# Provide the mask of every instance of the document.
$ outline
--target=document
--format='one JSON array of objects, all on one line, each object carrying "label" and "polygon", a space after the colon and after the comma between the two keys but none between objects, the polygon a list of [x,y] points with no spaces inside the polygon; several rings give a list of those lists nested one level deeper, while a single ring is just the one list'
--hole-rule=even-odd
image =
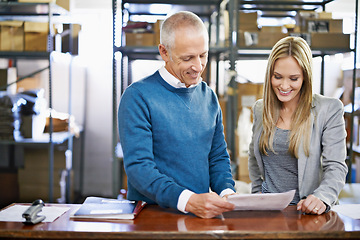
[{"label": "document", "polygon": [[341,205],[336,205],[332,207],[332,210],[336,212],[344,215],[354,219],[360,219],[360,204],[339,204]]},{"label": "document", "polygon": [[[19,205],[15,204],[1,211],[0,212],[0,221],[13,222],[24,222],[25,220],[26,219],[22,217],[22,214],[30,207],[26,205]],[[71,208],[67,207],[61,207],[47,206],[43,206],[42,211],[38,213],[39,217],[41,215],[46,217],[43,221],[44,222],[52,222]]]},{"label": "document", "polygon": [[146,203],[141,201],[137,201],[121,200],[113,199],[98,197],[87,197],[82,205],[78,210],[71,218],[80,219],[114,220],[127,219],[134,219],[139,213],[145,205]]},{"label": "document", "polygon": [[235,205],[235,210],[282,210],[288,206],[293,199],[295,194],[295,190],[291,190],[283,193],[275,193],[253,194],[237,194],[228,196],[227,200]]}]

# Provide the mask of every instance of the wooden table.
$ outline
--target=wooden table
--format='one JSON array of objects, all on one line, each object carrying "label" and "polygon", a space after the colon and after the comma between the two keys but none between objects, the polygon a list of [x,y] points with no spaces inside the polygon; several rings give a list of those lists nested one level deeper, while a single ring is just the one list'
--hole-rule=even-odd
[{"label": "wooden table", "polygon": [[165,209],[155,205],[147,205],[135,220],[126,220],[115,222],[93,222],[74,220],[70,219],[70,214],[77,210],[81,205],[52,204],[58,206],[70,206],[70,210],[51,223],[41,223],[33,226],[29,226],[16,222],[0,222],[0,239],[8,239],[12,238],[23,239],[137,239],[360,239],[360,221],[343,216],[332,211],[322,215],[304,215],[298,212],[295,206],[290,206],[282,211],[237,211],[225,213],[223,218],[201,219],[192,215],[185,215],[170,209]]}]

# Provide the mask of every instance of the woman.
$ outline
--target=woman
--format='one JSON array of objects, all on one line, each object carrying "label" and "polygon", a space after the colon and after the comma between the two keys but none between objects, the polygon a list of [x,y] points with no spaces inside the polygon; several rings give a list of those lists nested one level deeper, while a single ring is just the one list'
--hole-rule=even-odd
[{"label": "woman", "polygon": [[296,188],[296,192],[292,204],[297,204],[297,209],[308,214],[321,214],[330,210],[331,206],[337,202],[338,196],[345,183],[347,168],[345,163],[346,153],[346,134],[343,116],[343,104],[337,99],[331,98],[312,93],[312,53],[306,41],[299,37],[285,37],[275,44],[269,56],[265,79],[263,99],[257,101],[253,107],[254,120],[252,140],[249,151],[249,173],[252,184],[252,193],[269,193],[284,192]]}]

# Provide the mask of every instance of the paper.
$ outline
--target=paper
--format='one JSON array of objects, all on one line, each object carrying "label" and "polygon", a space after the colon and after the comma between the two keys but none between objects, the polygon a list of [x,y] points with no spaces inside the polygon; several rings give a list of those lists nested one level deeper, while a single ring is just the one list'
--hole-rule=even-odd
[{"label": "paper", "polygon": [[[0,212],[0,221],[13,222],[24,222],[25,220],[26,219],[22,217],[23,212],[30,207],[26,205],[13,205],[1,211]],[[39,215],[46,216],[46,218],[42,221],[45,222],[52,222],[57,218],[63,214],[71,208],[67,207],[61,207],[45,206],[41,209],[43,210],[37,214]]]},{"label": "paper", "polygon": [[277,193],[255,194],[237,194],[228,196],[227,200],[235,205],[235,210],[282,210],[290,204],[293,199],[295,194],[295,190],[291,190],[283,193]]},{"label": "paper", "polygon": [[144,206],[146,202],[139,201],[135,201],[112,199],[99,197],[95,197],[89,196],[91,197],[87,197],[81,207],[70,217],[78,219],[116,219],[114,220],[123,219],[134,219]]},{"label": "paper", "polygon": [[336,212],[352,218],[355,219],[360,219],[360,204],[339,204],[341,205],[336,205],[332,207],[332,210]]}]

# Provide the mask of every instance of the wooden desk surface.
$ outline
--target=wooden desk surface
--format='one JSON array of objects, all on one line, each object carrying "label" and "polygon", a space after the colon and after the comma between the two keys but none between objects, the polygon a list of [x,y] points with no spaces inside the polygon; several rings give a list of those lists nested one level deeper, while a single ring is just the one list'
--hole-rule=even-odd
[{"label": "wooden desk surface", "polygon": [[343,216],[332,211],[322,215],[304,215],[299,213],[293,205],[282,211],[238,211],[225,213],[223,218],[203,219],[190,215],[185,215],[170,209],[164,209],[154,205],[147,205],[135,220],[127,220],[115,222],[93,222],[74,220],[69,218],[71,214],[78,209],[81,205],[64,205],[56,204],[56,206],[70,206],[71,209],[52,223],[41,223],[33,226],[29,226],[16,222],[0,222],[0,239],[8,239],[12,238],[31,239],[39,238],[46,239],[220,239],[317,239],[360,239],[360,221]]}]

